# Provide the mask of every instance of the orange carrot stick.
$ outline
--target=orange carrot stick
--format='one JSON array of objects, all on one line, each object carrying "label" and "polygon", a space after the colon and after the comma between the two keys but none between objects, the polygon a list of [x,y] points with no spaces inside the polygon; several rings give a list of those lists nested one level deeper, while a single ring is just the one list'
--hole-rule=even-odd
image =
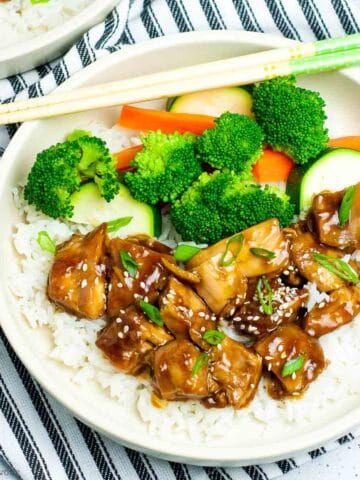
[{"label": "orange carrot stick", "polygon": [[165,111],[146,109],[125,105],[122,109],[118,122],[120,127],[143,131],[155,130],[159,130],[164,133],[172,133],[176,131],[180,133],[191,132],[198,135],[202,134],[204,130],[214,127],[214,117],[203,115],[183,113],[174,113]]},{"label": "orange carrot stick", "polygon": [[347,148],[356,150],[360,150],[360,136],[345,136],[343,137],[336,138],[334,139],[330,139],[327,145],[330,147],[343,148]]},{"label": "orange carrot stick", "polygon": [[143,145],[141,144],[139,145],[133,146],[116,153],[112,155],[115,156],[117,160],[117,165],[116,167],[118,171],[122,171],[131,168],[131,162],[135,157],[136,154],[143,149]]},{"label": "orange carrot stick", "polygon": [[253,168],[253,173],[256,179],[260,183],[286,181],[290,173],[294,166],[293,160],[283,153],[266,148],[263,153],[256,163]]}]

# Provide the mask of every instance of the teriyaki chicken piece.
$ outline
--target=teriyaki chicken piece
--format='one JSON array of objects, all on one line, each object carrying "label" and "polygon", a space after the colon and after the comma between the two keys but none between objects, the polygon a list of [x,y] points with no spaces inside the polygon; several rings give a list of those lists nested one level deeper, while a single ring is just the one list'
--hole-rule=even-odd
[{"label": "teriyaki chicken piece", "polygon": [[87,235],[74,234],[70,239],[58,248],[49,275],[47,292],[50,299],[77,316],[95,320],[104,314],[106,306],[106,271],[105,258],[106,224],[102,224]]}]

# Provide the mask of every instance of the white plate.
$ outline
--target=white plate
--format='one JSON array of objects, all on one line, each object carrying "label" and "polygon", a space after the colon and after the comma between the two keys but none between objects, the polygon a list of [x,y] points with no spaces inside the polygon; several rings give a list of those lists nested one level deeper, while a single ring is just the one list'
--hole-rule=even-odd
[{"label": "white plate", "polygon": [[[6,151],[0,165],[0,194],[1,216],[0,243],[0,309],[1,323],[11,344],[27,368],[43,387],[80,419],[92,427],[127,446],[170,460],[209,465],[241,465],[269,461],[289,456],[297,452],[313,448],[352,429],[360,420],[359,396],[340,398],[336,403],[318,412],[312,424],[288,425],[280,423],[272,424],[266,432],[260,432],[255,422],[246,422],[241,432],[237,431],[231,432],[223,439],[214,440],[211,445],[193,441],[175,433],[168,438],[157,438],[149,434],[132,407],[125,412],[96,386],[90,383],[80,387],[71,382],[71,370],[51,360],[47,356],[52,347],[50,335],[45,328],[32,330],[21,315],[16,301],[9,291],[8,280],[11,267],[17,260],[11,243],[12,227],[18,220],[18,213],[12,202],[11,190],[27,173],[37,152],[52,143],[62,139],[65,133],[96,117],[103,120],[110,126],[114,123],[119,109],[108,109],[26,124],[21,127]],[[288,45],[289,41],[276,37],[253,33],[215,31],[184,34],[155,40],[132,47],[104,58],[78,74],[65,85],[64,89],[132,76],[257,51],[266,48]],[[329,125],[332,136],[359,134],[360,110],[354,107],[360,95],[360,85],[351,77],[338,72],[307,77],[300,80],[303,85],[319,90],[326,99],[329,116]]]},{"label": "white plate", "polygon": [[59,56],[79,38],[81,34],[97,23],[103,20],[115,5],[119,3],[119,0],[96,0],[83,10],[63,24],[43,34],[37,36],[29,40],[22,41],[12,46],[7,46],[0,49],[0,79],[18,73],[27,71],[39,65],[50,61]]}]

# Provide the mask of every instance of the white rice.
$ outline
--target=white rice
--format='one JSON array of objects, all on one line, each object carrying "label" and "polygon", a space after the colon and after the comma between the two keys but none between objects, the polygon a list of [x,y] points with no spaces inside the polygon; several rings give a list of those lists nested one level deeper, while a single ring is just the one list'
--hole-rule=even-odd
[{"label": "white rice", "polygon": [[[194,440],[211,443],[211,439],[225,438],[236,429],[240,429],[250,421],[256,421],[264,429],[278,420],[290,424],[309,424],[318,417],[320,410],[333,408],[338,400],[360,395],[360,318],[320,339],[329,365],[316,381],[312,383],[303,398],[296,400],[275,401],[268,396],[262,380],[254,400],[247,408],[237,411],[231,408],[207,410],[198,401],[170,402],[164,410],[153,407],[150,400],[152,389],[148,382],[119,372],[103,356],[95,345],[96,333],[104,324],[104,320],[93,321],[79,320],[67,313],[56,310],[46,297],[46,283],[53,256],[41,250],[36,240],[38,231],[47,230],[51,238],[58,244],[68,239],[77,229],[84,233],[89,229],[85,227],[50,219],[24,203],[19,188],[14,196],[17,206],[24,215],[24,221],[16,226],[14,237],[14,245],[21,258],[19,262],[19,271],[10,281],[11,289],[18,299],[19,307],[31,326],[35,328],[46,325],[52,333],[53,347],[50,355],[53,360],[73,368],[73,384],[82,384],[86,382],[95,382],[120,405],[127,409],[129,405],[134,405],[140,420],[145,424],[151,434],[165,438],[179,432]],[[134,136],[126,137],[118,127],[108,129],[103,125],[94,123],[83,127],[104,138],[113,152],[140,141]],[[167,218],[164,218],[164,227],[161,240],[173,245],[180,240]],[[310,299],[309,308],[328,296],[318,292],[314,285],[309,285]]]},{"label": "white rice", "polygon": [[9,0],[8,2],[0,3],[0,49],[7,46],[14,45],[20,41],[26,40],[46,32],[64,23],[86,7],[91,4],[92,0],[50,0],[46,3],[32,4],[30,0]]}]

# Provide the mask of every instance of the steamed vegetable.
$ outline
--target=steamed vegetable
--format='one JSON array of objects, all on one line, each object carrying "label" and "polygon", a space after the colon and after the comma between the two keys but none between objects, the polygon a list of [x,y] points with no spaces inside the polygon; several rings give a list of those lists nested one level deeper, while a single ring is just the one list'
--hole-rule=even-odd
[{"label": "steamed vegetable", "polygon": [[301,182],[300,191],[300,210],[307,210],[311,205],[313,196],[318,193],[325,190],[338,191],[360,181],[360,152],[349,149],[342,148],[328,151],[319,158],[306,172]]},{"label": "steamed vegetable", "polygon": [[262,187],[256,183],[242,181],[241,177],[233,173],[217,171],[211,174],[203,173],[195,183],[171,207],[171,219],[177,231],[181,234],[183,239],[197,242],[214,243],[223,238],[227,237],[269,218],[277,217],[282,226],[287,226],[293,218],[294,208],[289,199],[278,187]]},{"label": "steamed vegetable", "polygon": [[197,92],[183,95],[174,99],[170,99],[168,103],[168,111],[176,113],[186,113],[210,115],[216,117],[220,116],[224,112],[228,112],[252,116],[251,105],[252,107],[252,98],[250,93],[246,89],[239,87],[226,87]]},{"label": "steamed vegetable", "polygon": [[70,221],[91,225],[95,227],[104,222],[112,222],[117,219],[127,217],[131,219],[124,226],[124,222],[118,222],[121,227],[121,233],[125,235],[146,234],[152,237],[157,236],[161,233],[161,215],[158,210],[144,203],[138,201],[133,198],[125,185],[121,185],[120,191],[110,202],[106,202],[104,198],[100,196],[98,188],[92,181],[80,187],[79,191],[75,193],[71,196],[71,203],[73,207],[73,215]]},{"label": "steamed vegetable", "polygon": [[356,150],[360,150],[360,136],[343,136],[345,137],[340,137],[328,140],[327,146],[333,148],[346,148]]},{"label": "steamed vegetable", "polygon": [[113,154],[115,157],[117,161],[116,167],[119,172],[131,168],[131,163],[134,159],[137,153],[143,149],[143,145],[141,143],[140,145],[136,145],[125,149],[119,152]]},{"label": "steamed vegetable", "polygon": [[266,141],[274,150],[283,152],[290,156],[296,163],[303,164],[318,156],[326,146],[328,139],[327,130],[324,125],[326,118],[324,110],[325,104],[319,93],[295,86],[295,79],[291,77],[286,78],[280,77],[272,80],[262,82],[253,90],[253,110],[256,120],[264,132]]},{"label": "steamed vegetable", "polygon": [[120,184],[116,167],[116,161],[107,148],[105,142],[98,138],[87,136],[82,136],[74,141],[67,141],[54,145],[39,153],[28,177],[24,192],[25,199],[39,210],[53,218],[71,218],[73,214],[73,206],[71,202],[71,195],[80,190],[82,183],[91,180],[95,182],[101,196],[108,202],[113,199],[120,189]]},{"label": "steamed vegetable", "polygon": [[170,133],[177,132],[181,133],[190,132],[199,135],[208,128],[214,127],[214,118],[206,115],[199,115],[183,113],[174,113],[158,110],[146,109],[130,106],[123,106],[117,125],[121,127],[142,131],[159,130],[164,133]]},{"label": "steamed vegetable", "polygon": [[253,168],[253,173],[256,180],[261,183],[279,182],[286,181],[290,173],[294,166],[294,162],[288,156],[281,152],[277,152],[267,148],[257,161]]},{"label": "steamed vegetable", "polygon": [[202,160],[217,169],[226,169],[231,170],[239,174],[245,174],[248,179],[252,177],[251,167],[261,155],[262,149],[263,134],[259,126],[250,118],[244,115],[235,114],[226,112],[216,119],[214,128],[207,129],[199,139],[197,149]]},{"label": "steamed vegetable", "polygon": [[182,135],[178,133],[168,134],[164,134],[160,132],[149,132],[147,136],[142,136],[144,147],[136,156],[131,165],[137,169],[133,172],[126,172],[124,179],[126,184],[130,190],[131,194],[138,200],[154,205],[161,201],[166,202],[172,201],[181,195],[202,172],[200,162],[195,155],[195,136],[189,133]]}]

